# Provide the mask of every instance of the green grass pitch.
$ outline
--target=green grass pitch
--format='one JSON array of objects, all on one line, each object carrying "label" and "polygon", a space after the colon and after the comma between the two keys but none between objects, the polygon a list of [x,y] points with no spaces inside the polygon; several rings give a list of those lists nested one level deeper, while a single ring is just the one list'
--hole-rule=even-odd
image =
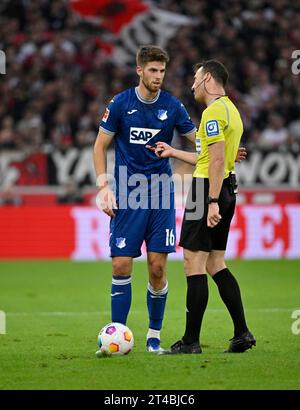
[{"label": "green grass pitch", "polygon": [[[95,357],[97,333],[101,327],[110,321],[110,298],[111,270],[109,262],[25,261],[0,263],[0,310],[6,312],[6,334],[0,335],[0,389],[77,389],[124,390],[195,389],[300,389],[300,336],[292,333],[292,312],[300,307],[300,261],[240,261],[229,261],[228,265],[239,281],[243,297],[249,327],[257,339],[257,347],[243,354],[223,354],[232,336],[232,323],[221,301],[213,280],[209,281],[210,295],[208,307],[204,318],[201,342],[203,349],[203,355],[156,356],[145,351],[145,337],[147,330],[146,288],[147,282],[146,263],[135,261],[133,277],[133,298],[128,324],[135,336],[135,347],[128,356],[99,359]],[[181,337],[184,329],[186,284],[182,271],[182,262],[168,262],[169,292],[161,343],[167,347]]]}]

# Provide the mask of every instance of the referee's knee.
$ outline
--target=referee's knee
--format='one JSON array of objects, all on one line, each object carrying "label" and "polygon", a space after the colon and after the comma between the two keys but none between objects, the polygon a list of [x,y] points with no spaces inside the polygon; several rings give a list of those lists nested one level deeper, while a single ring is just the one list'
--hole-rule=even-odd
[{"label": "referee's knee", "polygon": [[208,261],[206,265],[206,269],[207,273],[211,276],[213,276],[218,272],[226,268],[226,265],[224,260],[219,260],[217,261]]},{"label": "referee's knee", "polygon": [[207,253],[199,251],[197,252],[190,251],[185,249],[184,252],[184,269],[186,276],[188,276],[196,274],[205,274],[205,265],[207,257]]}]

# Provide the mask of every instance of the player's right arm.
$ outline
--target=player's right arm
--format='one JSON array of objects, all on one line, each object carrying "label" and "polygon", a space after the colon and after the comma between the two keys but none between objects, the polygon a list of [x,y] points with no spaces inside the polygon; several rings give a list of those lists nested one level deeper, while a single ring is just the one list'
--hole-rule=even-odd
[{"label": "player's right arm", "polygon": [[158,157],[163,158],[175,158],[183,161],[192,165],[195,165],[197,161],[197,154],[193,152],[189,152],[176,149],[164,142],[157,142],[155,147],[152,147],[146,144],[146,148],[148,148],[154,152]]},{"label": "player's right arm", "polygon": [[94,145],[94,150],[93,154],[94,164],[96,175],[96,185],[98,186],[99,190],[96,201],[99,208],[108,215],[112,217],[114,216],[113,209],[117,209],[116,200],[114,194],[110,188],[108,183],[107,172],[107,150],[113,138],[113,135],[107,133],[102,129],[100,128],[99,132]]}]

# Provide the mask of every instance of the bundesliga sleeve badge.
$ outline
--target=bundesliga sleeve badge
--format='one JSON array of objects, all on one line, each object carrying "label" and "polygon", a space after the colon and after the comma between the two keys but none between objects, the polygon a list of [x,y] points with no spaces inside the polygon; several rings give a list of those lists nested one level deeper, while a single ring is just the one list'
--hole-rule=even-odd
[{"label": "bundesliga sleeve badge", "polygon": [[103,116],[102,121],[106,123],[110,113],[110,111],[107,107],[106,110]]},{"label": "bundesliga sleeve badge", "polygon": [[206,122],[206,133],[208,137],[213,136],[219,135],[219,130],[218,121],[216,120],[211,120]]}]

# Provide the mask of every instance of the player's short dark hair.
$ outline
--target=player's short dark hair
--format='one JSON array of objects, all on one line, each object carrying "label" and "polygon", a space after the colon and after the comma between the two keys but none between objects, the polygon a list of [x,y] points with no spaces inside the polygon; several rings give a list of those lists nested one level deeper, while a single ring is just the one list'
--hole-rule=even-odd
[{"label": "player's short dark hair", "polygon": [[226,86],[229,76],[229,74],[225,66],[220,62],[216,60],[207,60],[200,63],[197,63],[194,67],[195,72],[200,68],[202,67],[205,73],[209,72],[215,80],[216,81],[224,87]]},{"label": "player's short dark hair", "polygon": [[145,46],[140,46],[137,52],[136,57],[136,62],[138,66],[143,66],[149,62],[157,61],[162,62],[168,63],[169,61],[169,56],[167,52],[165,50],[158,46],[152,45],[143,45]]}]

